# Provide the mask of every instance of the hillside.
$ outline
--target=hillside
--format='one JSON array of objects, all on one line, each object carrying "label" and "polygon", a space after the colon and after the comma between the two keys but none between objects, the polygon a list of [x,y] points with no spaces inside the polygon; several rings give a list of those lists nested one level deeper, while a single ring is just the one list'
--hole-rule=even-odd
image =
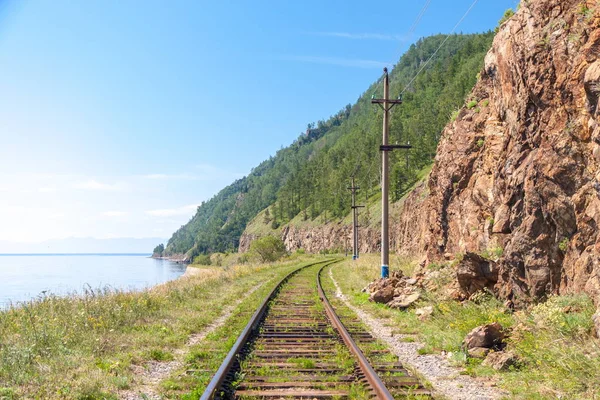
[{"label": "hillside", "polygon": [[[201,205],[190,221],[173,234],[165,249],[165,255],[185,255],[189,258],[201,253],[235,250],[246,227],[261,211],[262,224],[276,230],[292,220],[307,222],[316,221],[342,220],[349,212],[350,197],[347,188],[350,177],[354,175],[361,190],[361,201],[367,201],[376,194],[379,183],[379,151],[382,117],[370,102],[371,95],[380,96],[382,89],[379,81],[371,85],[354,105],[349,105],[326,121],[309,124],[306,133],[301,134],[296,141],[256,167],[248,176],[238,180]],[[475,83],[485,55],[493,38],[492,32],[482,34],[464,35],[452,35],[430,65],[420,74],[403,96],[404,104],[391,114],[391,142],[411,142],[415,148],[408,154],[395,153],[391,158],[391,191],[393,200],[399,200],[417,180],[419,171],[432,163],[441,130],[454,113],[464,102],[465,96]],[[405,53],[390,74],[391,93],[399,94],[446,36],[439,35],[419,40]]]},{"label": "hillside", "polygon": [[600,298],[600,129],[598,107],[600,92],[600,16],[595,3],[572,0],[523,1],[516,15],[502,26],[486,56],[480,79],[469,97],[469,106],[461,109],[456,120],[444,128],[433,169],[426,186],[427,196],[415,192],[408,197],[412,206],[405,209],[398,223],[413,226],[413,231],[400,237],[405,252],[424,255],[424,264],[445,259],[460,258],[464,253],[495,254],[497,260],[483,260],[472,257],[472,266],[458,271],[458,285],[464,296],[470,295],[470,289],[460,284],[462,274],[516,303],[558,293],[563,294],[585,291],[596,299]]}]

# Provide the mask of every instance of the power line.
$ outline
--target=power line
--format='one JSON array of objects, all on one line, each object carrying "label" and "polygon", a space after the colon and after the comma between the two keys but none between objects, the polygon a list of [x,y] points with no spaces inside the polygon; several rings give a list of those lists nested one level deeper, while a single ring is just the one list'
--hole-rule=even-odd
[{"label": "power line", "polygon": [[478,0],[474,0],[474,1],[466,12],[454,27],[450,33],[449,33],[436,50],[423,65],[416,74],[405,87],[400,94],[401,97],[408,89],[420,74],[427,66],[432,59],[436,56],[439,51],[445,44],[450,37],[452,35],[478,2]]},{"label": "power line", "polygon": [[[431,0],[426,0],[425,4],[424,5],[415,19],[413,23],[409,29],[407,34],[406,35],[407,38],[410,38],[411,36],[415,31],[418,25],[428,9],[431,2]],[[388,64],[392,67],[395,63],[395,60],[393,60]]]},{"label": "power line", "polygon": [[429,6],[431,2],[431,0],[427,0],[425,4],[421,10],[413,24],[409,30],[409,35],[413,33],[414,33],[415,30],[420,21],[424,15]]}]

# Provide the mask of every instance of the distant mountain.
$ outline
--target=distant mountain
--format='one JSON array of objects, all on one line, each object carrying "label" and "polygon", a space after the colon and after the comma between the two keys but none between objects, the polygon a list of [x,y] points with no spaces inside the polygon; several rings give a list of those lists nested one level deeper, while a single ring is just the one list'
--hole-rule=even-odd
[{"label": "distant mountain", "polygon": [[35,243],[31,243],[0,241],[0,254],[13,253],[146,253],[150,253],[148,249],[152,249],[157,243],[166,242],[164,238],[114,238],[108,239],[86,238],[67,238],[65,239],[58,239]]}]

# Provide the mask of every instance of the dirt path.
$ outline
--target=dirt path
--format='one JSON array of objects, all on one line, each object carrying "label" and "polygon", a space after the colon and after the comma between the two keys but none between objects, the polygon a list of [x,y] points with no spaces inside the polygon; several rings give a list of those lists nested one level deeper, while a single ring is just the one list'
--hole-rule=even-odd
[{"label": "dirt path", "polygon": [[135,386],[125,391],[119,393],[120,400],[161,400],[163,397],[159,394],[158,387],[161,381],[169,377],[172,372],[184,365],[183,361],[191,346],[198,344],[214,331],[225,324],[237,306],[241,304],[245,299],[261,287],[264,283],[261,283],[252,288],[241,298],[224,309],[222,315],[218,318],[202,332],[190,335],[184,347],[174,350],[174,360],[170,361],[150,361],[144,366],[133,366]]},{"label": "dirt path", "polygon": [[493,400],[502,398],[508,394],[493,386],[487,381],[460,374],[461,370],[450,365],[447,359],[439,355],[418,355],[418,349],[424,346],[420,342],[405,342],[401,339],[411,335],[394,334],[391,327],[387,326],[384,320],[377,319],[351,304],[341,290],[330,269],[328,273],[336,288],[336,296],[342,300],[344,304],[354,311],[360,319],[364,322],[371,334],[386,343],[403,364],[413,370],[420,376],[431,382],[434,391],[448,399],[459,400]]}]

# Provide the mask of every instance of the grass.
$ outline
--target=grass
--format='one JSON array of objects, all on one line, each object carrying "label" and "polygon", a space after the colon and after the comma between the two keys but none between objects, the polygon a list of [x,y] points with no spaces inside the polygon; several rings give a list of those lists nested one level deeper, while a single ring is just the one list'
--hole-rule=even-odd
[{"label": "grass", "polygon": [[226,306],[244,297],[249,290],[261,283],[267,283],[244,302],[244,306],[255,307],[263,294],[281,276],[301,264],[302,260],[295,259],[274,265],[249,265],[224,268],[207,267],[199,269],[192,276],[167,283],[146,291],[132,292],[88,288],[85,292],[67,297],[49,296],[0,312],[0,398],[89,399],[115,399],[117,391],[133,386],[135,377],[130,366],[143,365],[149,360],[165,361],[172,360],[175,349],[183,347],[190,334],[202,331],[218,317]]},{"label": "grass", "polygon": [[[512,314],[491,295],[482,293],[472,301],[461,303],[446,298],[443,294],[430,291],[424,294],[417,306],[431,305],[435,308],[433,315],[424,321],[419,320],[412,309],[406,312],[390,309],[383,305],[368,302],[368,295],[359,291],[379,275],[379,263],[376,255],[364,255],[357,262],[347,261],[332,268],[334,276],[341,288],[355,305],[393,325],[396,330],[424,344],[419,353],[453,352],[452,362],[463,369],[463,373],[495,380],[500,387],[508,391],[511,399],[597,399],[600,395],[600,341],[594,337],[591,317],[595,310],[593,302],[586,295],[552,296],[545,302]],[[510,332],[507,349],[516,353],[522,361],[521,368],[502,373],[481,365],[481,360],[468,358],[461,346],[465,335],[476,326],[497,321]],[[402,269],[405,273],[415,268],[414,264],[405,260],[392,264],[391,270]],[[451,277],[453,269],[450,265],[439,271]]]}]

